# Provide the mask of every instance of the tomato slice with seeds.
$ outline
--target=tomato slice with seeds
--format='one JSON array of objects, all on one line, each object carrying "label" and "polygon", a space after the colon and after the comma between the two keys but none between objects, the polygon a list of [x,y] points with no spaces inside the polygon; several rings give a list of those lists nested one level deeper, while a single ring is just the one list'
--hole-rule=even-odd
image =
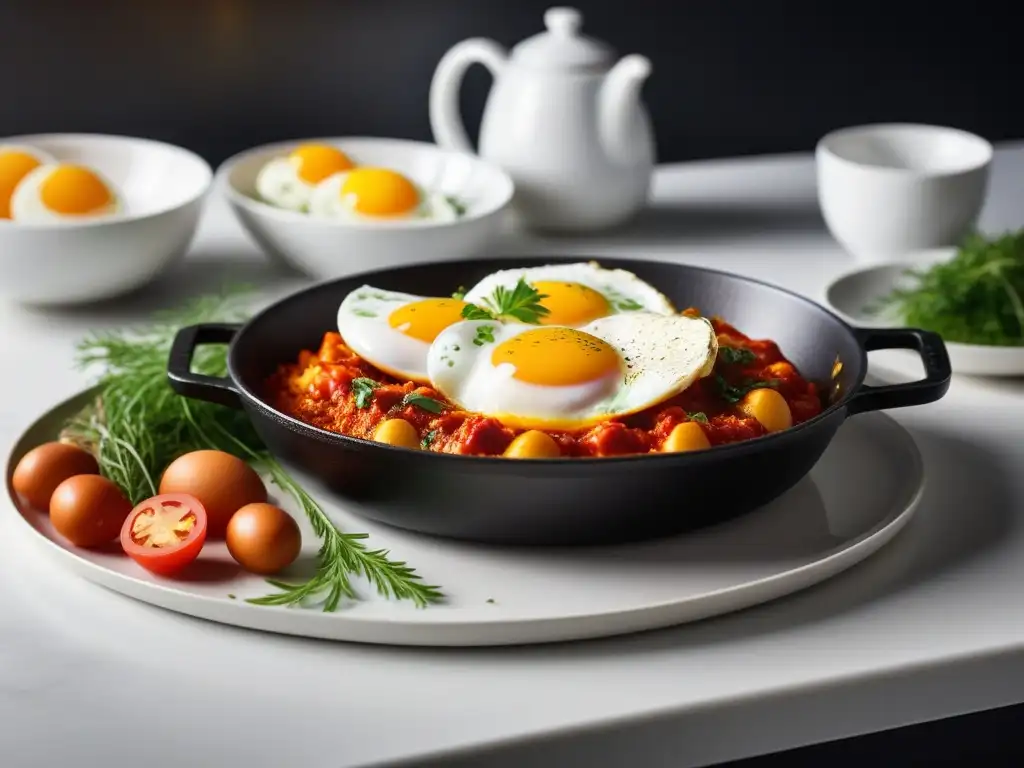
[{"label": "tomato slice with seeds", "polygon": [[207,527],[207,513],[201,502],[190,494],[171,493],[159,495],[143,501],[134,508],[122,527],[120,539],[123,550],[142,567],[154,573],[165,576],[176,574],[197,558],[205,542]]}]

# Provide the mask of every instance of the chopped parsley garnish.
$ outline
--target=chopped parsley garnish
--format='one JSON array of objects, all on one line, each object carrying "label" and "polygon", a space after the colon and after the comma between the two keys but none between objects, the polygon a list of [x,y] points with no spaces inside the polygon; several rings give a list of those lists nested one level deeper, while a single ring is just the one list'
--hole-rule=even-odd
[{"label": "chopped parsley garnish", "polygon": [[521,277],[515,287],[511,290],[503,286],[498,286],[490,297],[486,297],[481,302],[483,306],[471,304],[463,308],[462,317],[468,320],[492,319],[499,321],[513,320],[529,324],[539,324],[542,318],[551,312],[540,303],[546,297],[531,286]]},{"label": "chopped parsley garnish", "polygon": [[481,325],[476,330],[476,335],[472,343],[477,346],[482,346],[486,343],[492,343],[495,341],[494,336],[494,326],[488,325]]},{"label": "chopped parsley garnish", "polygon": [[742,365],[748,365],[756,361],[756,355],[748,349],[738,347],[720,346],[718,352],[718,358],[723,362],[727,364]]},{"label": "chopped parsley garnish", "polygon": [[688,418],[692,421],[698,422],[704,424],[708,424],[708,417],[702,412],[693,412],[688,414]]},{"label": "chopped parsley garnish", "polygon": [[736,385],[729,384],[720,374],[715,374],[716,381],[723,399],[730,403],[738,403],[749,392],[756,389],[765,388],[775,388],[778,384],[778,380],[752,380],[748,379]]},{"label": "chopped parsley garnish", "polygon": [[463,286],[459,286],[458,290],[457,290],[451,294],[451,298],[458,300],[463,300],[467,292],[466,288]]},{"label": "chopped parsley garnish", "polygon": [[457,198],[454,196],[446,196],[445,199],[454,210],[458,217],[464,216],[467,210],[467,206]]},{"label": "chopped parsley garnish", "polygon": [[404,396],[401,402],[401,407],[405,407],[411,405],[432,413],[437,414],[441,413],[446,407],[442,402],[415,392],[412,392]]},{"label": "chopped parsley garnish", "polygon": [[378,317],[376,313],[368,310],[360,309],[354,309],[353,312],[354,315],[367,318],[371,318]]},{"label": "chopped parsley garnish", "polygon": [[425,434],[421,440],[421,447],[425,450],[429,448],[432,444],[436,437],[436,430],[430,430]]},{"label": "chopped parsley garnish", "polygon": [[371,401],[373,393],[380,385],[372,379],[360,377],[353,380],[351,384],[351,390],[354,397],[355,405],[359,408],[364,408],[368,407]]},{"label": "chopped parsley garnish", "polygon": [[643,309],[643,305],[633,299],[627,298],[622,299],[618,299],[614,302],[617,309],[621,311],[635,311]]}]

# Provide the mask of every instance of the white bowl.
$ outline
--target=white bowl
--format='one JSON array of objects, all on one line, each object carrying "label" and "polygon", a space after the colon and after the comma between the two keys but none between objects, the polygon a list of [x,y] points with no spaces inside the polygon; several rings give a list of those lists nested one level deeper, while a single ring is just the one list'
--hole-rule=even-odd
[{"label": "white bowl", "polygon": [[820,140],[816,150],[818,197],[825,222],[835,239],[854,256],[864,262],[886,261],[914,251],[954,245],[974,226],[984,203],[993,151],[991,144],[981,137],[953,128],[911,124],[880,124],[846,128],[830,133]]},{"label": "white bowl", "polygon": [[500,234],[505,214],[514,193],[513,181],[503,170],[473,155],[442,149],[432,144],[389,138],[320,138],[303,140],[337,146],[358,165],[377,165],[397,170],[427,190],[455,196],[467,207],[464,215],[449,223],[420,219],[368,222],[315,218],[305,214],[277,208],[259,200],[254,187],[257,173],[268,160],[289,153],[300,141],[281,142],[248,150],[227,160],[217,172],[217,181],[244,228],[269,257],[281,260],[316,279],[328,279],[386,267],[469,258],[484,253]]},{"label": "white bowl", "polygon": [[213,178],[211,167],[199,156],[181,147],[141,138],[91,134],[54,134],[7,136],[0,144],[32,145],[61,161],[87,165],[99,171],[117,187],[125,202],[125,210],[113,216],[34,223],[0,220],[0,296],[27,304],[74,304],[112,298],[143,286],[174,263],[187,250],[197,226],[203,200]]},{"label": "white bowl", "polygon": [[[824,293],[825,301],[832,310],[852,324],[861,327],[891,327],[903,325],[901,318],[870,311],[870,307],[897,287],[906,287],[913,283],[906,274],[907,270],[925,268],[934,263],[947,260],[955,254],[955,249],[939,249],[919,254],[912,259],[858,269],[841,276],[828,285]],[[1024,347],[996,346],[945,342],[954,373],[981,376],[1024,376]],[[909,365],[920,366],[918,353],[905,353]]]}]

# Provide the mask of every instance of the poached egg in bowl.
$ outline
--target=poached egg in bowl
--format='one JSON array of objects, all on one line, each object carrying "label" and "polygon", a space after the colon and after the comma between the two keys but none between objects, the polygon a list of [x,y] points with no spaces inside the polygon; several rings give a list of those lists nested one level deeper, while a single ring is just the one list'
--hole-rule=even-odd
[{"label": "poached egg in bowl", "polygon": [[277,207],[294,211],[307,211],[313,191],[319,183],[335,174],[354,168],[354,163],[346,154],[335,147],[321,144],[308,143],[299,145],[286,156],[272,159],[260,169],[255,182],[256,192],[266,202]]},{"label": "poached egg in bowl", "polygon": [[338,173],[323,180],[312,192],[309,203],[309,213],[315,217],[353,221],[368,221],[379,222],[388,220],[427,219],[442,222],[454,221],[459,215],[459,208],[443,194],[428,193],[403,174],[391,169],[375,167],[361,167]]},{"label": "poached egg in bowl", "polygon": [[96,170],[82,165],[53,163],[38,166],[22,178],[15,188],[10,200],[10,212],[12,220],[24,222],[43,222],[113,215],[121,211],[124,206],[120,195],[111,182]]},{"label": "poached egg in bowl", "polygon": [[12,219],[11,202],[14,191],[22,180],[31,172],[41,166],[55,163],[54,157],[33,147],[9,144],[11,145],[0,145],[0,219]]}]

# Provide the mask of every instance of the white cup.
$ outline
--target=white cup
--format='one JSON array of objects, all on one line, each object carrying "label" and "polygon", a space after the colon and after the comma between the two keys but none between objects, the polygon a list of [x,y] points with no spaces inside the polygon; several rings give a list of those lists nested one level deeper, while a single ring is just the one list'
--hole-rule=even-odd
[{"label": "white cup", "polygon": [[875,263],[892,260],[912,252],[954,245],[975,225],[984,202],[993,152],[991,144],[979,136],[953,128],[913,124],[876,124],[841,129],[823,136],[816,148],[818,196],[824,220],[834,238],[859,261]]}]

